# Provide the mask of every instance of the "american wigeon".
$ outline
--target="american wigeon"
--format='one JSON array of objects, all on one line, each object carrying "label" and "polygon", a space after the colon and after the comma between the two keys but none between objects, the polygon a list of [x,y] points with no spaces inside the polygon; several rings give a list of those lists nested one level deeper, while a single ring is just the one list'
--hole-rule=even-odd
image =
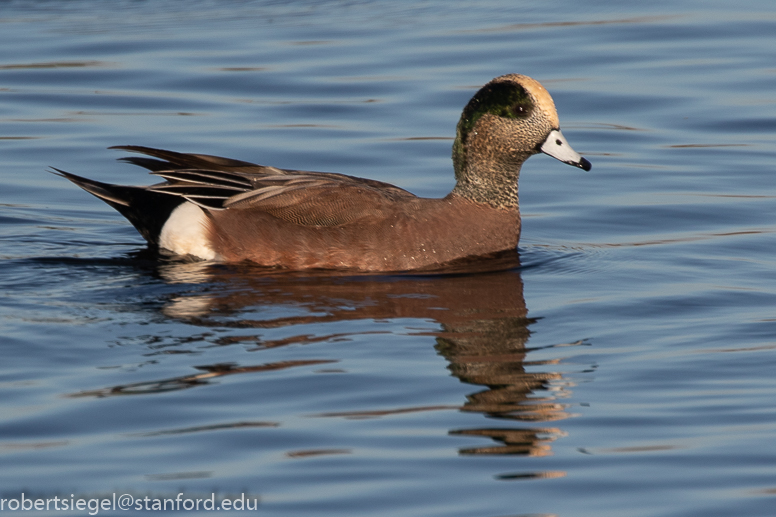
[{"label": "american wigeon", "polygon": [[186,154],[138,146],[119,146],[115,148],[152,156],[124,158],[167,180],[163,183],[142,187],[105,184],[55,169],[61,175],[112,206],[125,216],[149,243],[163,252],[222,262],[252,261],[261,265],[295,269],[321,268],[372,271],[401,271],[436,268],[462,260],[491,255],[517,248],[521,226],[518,203],[518,177],[523,161],[540,151],[568,164],[590,171],[591,163],[573,150],[562,135],[553,99],[540,83],[524,75],[511,74],[495,78],[479,90],[465,107],[459,120],[452,155],[457,183],[451,193],[442,199],[421,198],[391,184],[339,174],[288,170],[208,155]]}]

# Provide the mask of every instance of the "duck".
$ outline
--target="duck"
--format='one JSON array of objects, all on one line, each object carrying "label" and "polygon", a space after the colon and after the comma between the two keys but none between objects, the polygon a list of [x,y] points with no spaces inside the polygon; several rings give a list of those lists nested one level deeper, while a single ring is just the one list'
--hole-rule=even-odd
[{"label": "duck", "polygon": [[249,262],[263,266],[294,270],[352,270],[370,272],[394,272],[438,269],[450,264],[516,251],[521,231],[517,182],[522,164],[532,155],[542,153],[589,172],[592,164],[571,148],[561,131],[553,98],[539,82],[525,75],[509,74],[495,78],[480,88],[466,105],[457,124],[452,153],[456,184],[449,194],[441,198],[422,198],[389,183],[336,173],[284,169],[211,155],[182,153],[128,144],[111,148],[138,154],[120,159],[144,168],[164,181],[150,186],[129,186],[98,182],[53,167],[52,171],[107,203],[130,221],[152,249],[169,256],[222,263]]}]

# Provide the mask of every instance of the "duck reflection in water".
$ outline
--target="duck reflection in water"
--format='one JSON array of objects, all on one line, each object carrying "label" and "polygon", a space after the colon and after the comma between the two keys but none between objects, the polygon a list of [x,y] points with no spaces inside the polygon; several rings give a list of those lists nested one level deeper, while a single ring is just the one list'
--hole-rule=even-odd
[{"label": "duck reflection in water", "polygon": [[[568,388],[560,373],[546,370],[558,360],[530,362],[526,360],[529,326],[535,321],[527,317],[518,255],[515,251],[478,264],[478,268],[495,270],[488,272],[466,273],[458,271],[432,276],[344,276],[340,274],[281,273],[252,266],[222,266],[203,263],[171,263],[158,266],[158,273],[168,284],[199,284],[207,286],[206,293],[181,295],[170,300],[162,310],[165,315],[198,326],[217,329],[241,329],[240,334],[206,338],[218,345],[256,345],[258,350],[294,344],[319,342],[346,337],[347,333],[334,335],[300,336],[274,341],[263,340],[261,333],[245,334],[244,329],[270,329],[315,323],[362,320],[418,319],[438,323],[435,348],[448,362],[449,371],[461,381],[481,388],[469,394],[460,406],[451,406],[323,414],[318,416],[354,418],[372,418],[400,412],[452,409],[481,413],[498,421],[500,425],[450,430],[451,435],[488,437],[492,440],[489,445],[461,448],[460,454],[512,454],[537,456],[550,454],[550,443],[564,434],[560,428],[533,425],[567,418],[566,405],[559,401]],[[81,392],[74,396],[105,396],[160,392],[190,388],[207,384],[216,377],[329,363],[334,361],[310,359],[253,365],[217,364],[199,367],[201,373],[181,377]],[[266,307],[286,309],[281,317],[267,316]],[[537,372],[526,372],[526,366],[537,366]]]}]

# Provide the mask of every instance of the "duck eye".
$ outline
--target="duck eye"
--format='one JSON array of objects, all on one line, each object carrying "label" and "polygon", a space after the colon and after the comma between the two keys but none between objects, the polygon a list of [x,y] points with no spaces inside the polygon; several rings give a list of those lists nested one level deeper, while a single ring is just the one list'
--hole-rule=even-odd
[{"label": "duck eye", "polygon": [[530,114],[530,105],[522,103],[518,103],[511,106],[509,110],[511,115],[516,118],[527,118]]}]

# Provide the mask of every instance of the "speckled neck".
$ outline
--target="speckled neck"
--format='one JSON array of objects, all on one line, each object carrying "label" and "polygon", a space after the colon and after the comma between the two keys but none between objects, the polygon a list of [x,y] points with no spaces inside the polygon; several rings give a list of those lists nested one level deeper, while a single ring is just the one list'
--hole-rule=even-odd
[{"label": "speckled neck", "polygon": [[456,177],[457,181],[452,193],[475,202],[486,204],[499,209],[519,209],[518,188],[518,182],[521,165],[533,153],[520,153],[516,155],[508,155],[499,159],[481,160],[470,157],[464,161],[461,168],[456,167]]},{"label": "speckled neck", "polygon": [[521,167],[527,158],[538,152],[542,143],[557,125],[557,115],[551,98],[540,84],[526,76],[506,75],[495,79],[483,86],[472,98],[463,110],[456,129],[456,137],[452,151],[457,183],[452,193],[478,203],[484,203],[499,209],[518,209],[518,179]]}]

